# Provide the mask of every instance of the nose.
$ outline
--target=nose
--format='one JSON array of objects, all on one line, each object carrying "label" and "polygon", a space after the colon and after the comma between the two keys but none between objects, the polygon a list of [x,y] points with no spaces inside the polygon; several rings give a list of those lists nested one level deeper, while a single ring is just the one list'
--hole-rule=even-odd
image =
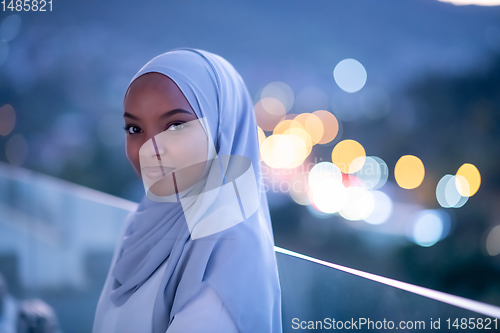
[{"label": "nose", "polygon": [[152,139],[153,147],[154,145],[155,155],[159,158],[166,153],[165,152],[163,145],[154,137]]},{"label": "nose", "polygon": [[159,136],[153,136],[142,145],[139,152],[141,158],[148,161],[159,160],[163,158],[166,153],[166,150]]}]

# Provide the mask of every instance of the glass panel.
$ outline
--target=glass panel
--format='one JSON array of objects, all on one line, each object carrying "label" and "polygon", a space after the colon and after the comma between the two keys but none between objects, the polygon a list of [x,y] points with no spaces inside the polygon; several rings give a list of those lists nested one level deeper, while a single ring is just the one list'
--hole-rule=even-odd
[{"label": "glass panel", "polygon": [[[95,308],[107,274],[112,255],[122,223],[129,211],[134,209],[137,204],[102,193],[22,169],[16,169],[0,164],[0,271],[3,275],[10,294],[19,299],[39,298],[53,308],[63,332],[91,332]],[[369,319],[376,328],[380,325],[391,325],[390,321],[396,326],[403,320],[407,326],[426,325],[421,330],[430,330],[431,320],[434,324],[433,331],[449,331],[448,324],[452,329],[478,326],[481,317],[483,328],[487,323],[485,314],[500,317],[500,308],[460,298],[452,298],[451,301],[461,301],[468,310],[356,275],[302,258],[297,254],[278,248],[276,253],[282,290],[284,332],[296,332],[297,328],[314,326],[319,329],[328,330],[330,326],[356,322],[358,327],[365,321],[359,331],[369,331]],[[499,330],[498,323],[491,316],[491,331]],[[435,325],[440,319],[440,330]],[[446,294],[434,292],[440,297]]]}]

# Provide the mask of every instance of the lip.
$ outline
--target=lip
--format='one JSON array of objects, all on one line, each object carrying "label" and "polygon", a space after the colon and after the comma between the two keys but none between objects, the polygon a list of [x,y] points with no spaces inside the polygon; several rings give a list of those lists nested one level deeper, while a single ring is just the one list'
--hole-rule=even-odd
[{"label": "lip", "polygon": [[163,177],[169,174],[175,170],[175,168],[167,167],[154,166],[154,167],[150,166],[146,166],[146,167],[141,168],[141,172],[145,174],[148,178],[153,179],[158,179]]}]

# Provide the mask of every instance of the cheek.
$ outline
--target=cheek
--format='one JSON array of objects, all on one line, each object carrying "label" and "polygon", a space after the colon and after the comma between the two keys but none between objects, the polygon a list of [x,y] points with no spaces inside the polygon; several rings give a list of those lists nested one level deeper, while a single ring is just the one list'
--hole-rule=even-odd
[{"label": "cheek", "polygon": [[175,160],[178,167],[182,166],[186,167],[191,165],[198,164],[206,161],[208,153],[207,142],[207,138],[203,131],[203,133],[196,133],[192,136],[190,136],[189,140],[184,140],[181,144],[177,144],[173,147],[171,147],[175,150],[171,152],[175,155]]},{"label": "cheek", "polygon": [[128,159],[131,163],[136,171],[137,172],[138,172],[140,168],[139,163],[139,150],[136,144],[127,140],[126,143],[126,155]]},{"label": "cheek", "polygon": [[184,190],[199,180],[202,175],[205,168],[208,153],[207,142],[207,138],[204,132],[203,133],[194,135],[189,137],[189,140],[185,140],[180,144],[176,144],[172,146],[170,157],[175,161],[175,167],[177,168],[176,175],[176,181],[180,191]]}]

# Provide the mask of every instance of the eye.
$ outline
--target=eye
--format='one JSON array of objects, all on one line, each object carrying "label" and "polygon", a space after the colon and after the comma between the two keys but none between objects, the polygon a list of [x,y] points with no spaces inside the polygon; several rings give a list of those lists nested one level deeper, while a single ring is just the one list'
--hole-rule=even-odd
[{"label": "eye", "polygon": [[168,130],[172,130],[176,131],[184,128],[188,126],[183,122],[174,122],[166,129]]},{"label": "eye", "polygon": [[127,134],[134,134],[139,133],[140,129],[139,127],[132,125],[127,125],[122,128],[126,131]]}]

